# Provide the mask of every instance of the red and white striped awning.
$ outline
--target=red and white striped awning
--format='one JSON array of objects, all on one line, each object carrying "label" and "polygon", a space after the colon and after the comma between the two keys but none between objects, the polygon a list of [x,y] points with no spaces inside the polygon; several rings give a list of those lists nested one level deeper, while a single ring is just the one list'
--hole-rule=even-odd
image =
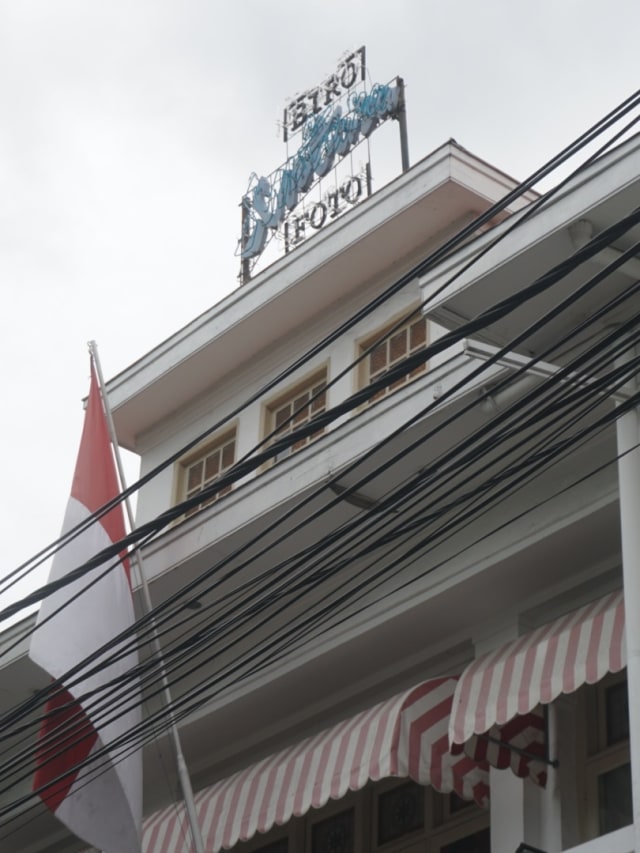
[{"label": "red and white striped awning", "polygon": [[[445,677],[426,682],[274,756],[269,757],[196,795],[196,806],[207,853],[214,853],[286,822],[293,817],[305,814],[311,807],[320,808],[330,799],[338,799],[365,786],[368,781],[389,777],[407,777],[443,792],[454,791],[460,796],[486,806],[488,795],[488,766],[473,760],[463,753],[455,756],[450,753],[447,731],[457,678]],[[188,830],[183,808],[174,806],[152,816],[144,822],[143,853],[176,853],[186,848]]]},{"label": "red and white striped awning", "polygon": [[[483,735],[496,726],[501,726],[533,711],[537,705],[549,703],[562,693],[571,693],[585,683],[596,683],[609,672],[617,672],[626,666],[626,650],[624,632],[624,599],[621,591],[606,596],[566,615],[478,659],[466,669],[458,681],[450,720],[449,737],[452,745],[468,743],[475,735]],[[478,756],[477,749],[467,750]],[[495,763],[487,754],[486,759]]]},{"label": "red and white striped awning", "polygon": [[[477,660],[458,678],[448,677],[430,680],[338,725],[262,761],[196,794],[196,806],[207,853],[215,853],[293,818],[364,787],[368,781],[389,777],[408,777],[443,792],[453,791],[484,806],[488,801],[488,766],[509,767],[519,776],[528,776],[544,784],[544,726],[540,704],[549,703],[560,694],[573,692],[584,683],[597,683],[608,672],[617,672],[626,665],[623,595],[619,592],[589,604]],[[173,806],[146,819],[143,834],[143,853],[177,853],[188,847],[188,830],[183,808]]]}]

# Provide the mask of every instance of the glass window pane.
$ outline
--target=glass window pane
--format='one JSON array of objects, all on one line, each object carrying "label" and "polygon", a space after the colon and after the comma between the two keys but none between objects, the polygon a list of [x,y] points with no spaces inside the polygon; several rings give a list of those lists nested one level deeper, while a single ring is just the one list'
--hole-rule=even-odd
[{"label": "glass window pane", "polygon": [[608,688],[605,695],[606,715],[606,740],[607,746],[629,739],[629,724],[628,701],[627,682],[623,681]]},{"label": "glass window pane", "polygon": [[394,335],[390,340],[390,362],[393,363],[396,361],[406,357],[407,353],[407,330],[404,329]]},{"label": "glass window pane", "polygon": [[294,410],[299,410],[297,409],[304,408],[308,403],[309,397],[311,393],[311,390],[306,390],[295,397],[293,407]]},{"label": "glass window pane", "polygon": [[202,478],[203,462],[199,461],[188,468],[187,487],[187,491],[190,492],[201,484]]},{"label": "glass window pane", "polygon": [[405,375],[389,385],[387,391],[391,392],[396,390],[405,384],[407,379]]},{"label": "glass window pane", "polygon": [[235,441],[229,441],[224,447],[222,451],[222,470],[229,468],[233,464],[234,460],[235,450]]},{"label": "glass window pane", "polygon": [[307,420],[310,414],[308,405],[309,393],[307,392],[299,396],[294,400],[293,407],[293,412],[295,412],[293,423],[295,424],[299,424]]},{"label": "glass window pane", "polygon": [[383,844],[424,827],[424,788],[416,783],[409,783],[381,794],[378,799],[378,844]]},{"label": "glass window pane", "polygon": [[600,834],[608,833],[628,825],[632,823],[633,819],[631,795],[631,777],[630,764],[627,763],[600,775],[598,779],[599,824],[600,828]]},{"label": "glass window pane", "polygon": [[374,375],[385,369],[387,365],[387,354],[386,341],[374,349],[369,357],[370,361],[370,374]]},{"label": "glass window pane", "polygon": [[313,414],[324,411],[326,404],[326,393],[322,392],[316,397],[311,404],[311,410]]},{"label": "glass window pane", "polygon": [[422,347],[426,344],[426,320],[421,318],[421,319],[413,323],[410,328],[410,348],[412,352]]},{"label": "glass window pane", "polygon": [[440,853],[490,853],[490,831],[488,828],[472,834],[449,844],[445,845],[440,848]]},{"label": "glass window pane", "polygon": [[319,822],[312,826],[311,853],[354,853],[354,810],[351,809]]},{"label": "glass window pane", "polygon": [[288,839],[284,838],[259,848],[255,853],[288,853]]},{"label": "glass window pane", "polygon": [[208,456],[205,462],[205,480],[209,480],[215,477],[219,473],[220,467],[220,451],[218,450]]},{"label": "glass window pane", "polygon": [[[276,429],[280,429],[288,419],[291,413],[290,408],[291,410],[290,404],[287,404],[275,412],[275,425]],[[290,429],[290,424],[288,424],[286,429]]]},{"label": "glass window pane", "polygon": [[453,793],[449,794],[448,807],[449,814],[456,814],[465,809],[469,808],[473,805],[473,801],[461,799],[454,791]]},{"label": "glass window pane", "polygon": [[312,388],[311,393],[314,397],[320,393],[325,387],[325,383],[324,381]]}]

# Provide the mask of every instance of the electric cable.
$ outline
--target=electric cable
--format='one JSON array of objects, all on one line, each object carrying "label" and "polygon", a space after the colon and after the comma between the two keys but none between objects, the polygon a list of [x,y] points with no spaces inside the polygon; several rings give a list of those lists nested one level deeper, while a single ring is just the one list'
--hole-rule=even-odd
[{"label": "electric cable", "polygon": [[[24,607],[37,602],[47,595],[65,586],[143,537],[154,533],[208,498],[210,492],[215,493],[263,464],[300,439],[305,438],[361,405],[390,383],[426,362],[428,358],[445,350],[450,344],[470,335],[509,313],[517,307],[550,287],[566,275],[570,270],[598,252],[602,248],[640,222],[640,207],[594,238],[584,247],[575,252],[568,261],[564,261],[519,294],[520,298],[509,297],[465,325],[463,331],[449,332],[423,350],[411,354],[400,365],[393,367],[382,377],[329,410],[318,414],[308,423],[289,433],[287,437],[276,442],[269,448],[241,465],[235,465],[211,485],[193,497],[176,505],[140,527],[57,581],[51,582],[0,612],[0,620],[14,614]],[[635,255],[638,250],[622,252],[605,270],[613,271]],[[596,286],[608,272],[595,275],[590,286]]]},{"label": "electric cable", "polygon": [[[417,267],[398,281],[387,298],[440,260],[452,249],[456,247],[482,225],[491,220],[494,216],[554,169],[629,112],[640,102],[639,92],[636,92],[624,101],[547,163],[500,201],[443,246],[438,249]],[[252,402],[265,394],[331,342],[344,331],[353,326],[361,317],[357,315],[357,319],[352,318],[305,355],[270,384],[264,387],[238,409],[203,433],[136,483],[96,513],[99,518],[117,503],[130,495],[205,438],[217,430]],[[41,561],[34,564],[34,568],[50,556],[54,550],[79,532],[73,529],[31,559]],[[617,139],[621,137],[639,118],[635,118],[569,177],[572,177],[591,162]],[[19,572],[32,562],[28,561],[14,571]],[[567,183],[568,177],[559,186]],[[371,311],[366,309],[365,317]]]},{"label": "electric cable", "polygon": [[219,489],[219,486],[218,487]]}]

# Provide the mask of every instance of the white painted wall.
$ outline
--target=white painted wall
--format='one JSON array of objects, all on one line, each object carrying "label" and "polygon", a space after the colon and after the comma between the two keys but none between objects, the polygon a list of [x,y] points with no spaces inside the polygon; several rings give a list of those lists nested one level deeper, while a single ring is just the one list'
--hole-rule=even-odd
[{"label": "white painted wall", "polygon": [[[331,331],[374,295],[380,284],[334,306],[332,310],[306,327],[295,329],[286,340],[278,340],[257,359],[239,370],[230,371],[226,380],[186,407],[174,413],[139,439],[142,477],[219,420],[225,418],[289,365],[301,354]],[[328,405],[332,406],[350,396],[358,388],[358,371],[351,367],[357,355],[360,342],[390,322],[403,316],[416,305],[419,294],[417,283],[395,296],[325,350],[315,357],[263,400],[252,402],[237,418],[237,459],[252,451],[263,435],[265,403],[322,366],[327,365],[329,381],[346,371],[328,391]],[[172,504],[175,497],[175,465],[160,473],[152,482],[140,491],[136,521],[140,524],[153,518]],[[346,415],[331,427],[336,428],[350,416]],[[438,356],[437,363],[442,364],[449,356]],[[432,334],[440,334],[442,330],[438,327]]]}]

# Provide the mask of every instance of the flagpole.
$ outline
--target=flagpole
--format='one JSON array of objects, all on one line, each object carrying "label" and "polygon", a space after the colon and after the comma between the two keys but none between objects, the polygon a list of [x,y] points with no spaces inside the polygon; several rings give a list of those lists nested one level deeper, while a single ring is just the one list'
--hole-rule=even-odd
[{"label": "flagpole", "polygon": [[[198,821],[192,786],[182,748],[179,733],[172,710],[172,698],[166,673],[162,651],[153,616],[151,621],[153,650],[160,666],[163,698],[166,705],[170,723],[169,729],[174,748],[178,775],[187,813],[195,853],[205,853],[201,830]],[[122,491],[126,490],[126,482],[110,406],[108,402],[102,370],[95,341],[90,341],[88,345],[94,363],[119,477]],[[153,611],[149,588],[140,551],[136,550],[134,557],[137,567],[141,585],[143,608],[147,615]],[[135,529],[135,521],[128,496],[124,502],[131,532]]]}]

